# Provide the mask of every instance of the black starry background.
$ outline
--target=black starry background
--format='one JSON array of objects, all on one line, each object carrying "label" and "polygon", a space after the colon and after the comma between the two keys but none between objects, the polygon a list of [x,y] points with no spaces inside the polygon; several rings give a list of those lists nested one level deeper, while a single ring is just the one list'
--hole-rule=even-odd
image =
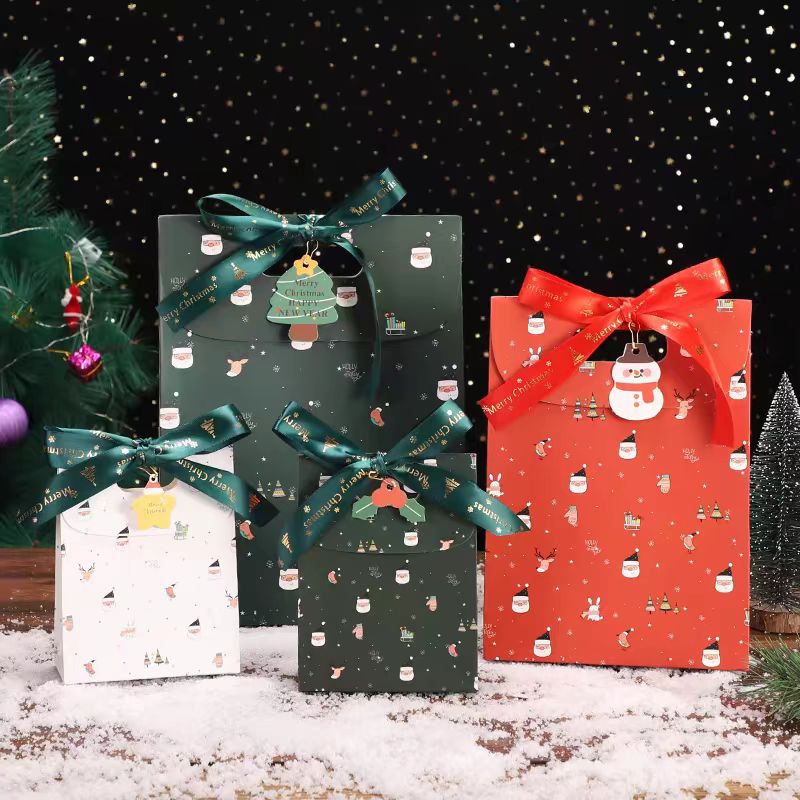
[{"label": "black starry background", "polygon": [[[119,262],[128,268],[143,310],[155,325],[157,214],[191,212],[202,194],[227,190],[284,211],[324,211],[369,174],[390,166],[408,191],[401,213],[458,213],[464,217],[464,278],[467,402],[480,429],[485,425],[474,404],[486,389],[489,295],[517,293],[527,266],[537,266],[609,295],[637,294],[668,273],[717,255],[726,266],[737,297],[753,297],[755,304],[753,397],[756,431],[783,369],[798,381],[792,265],[797,255],[798,13],[788,2],[725,3],[696,0],[656,3],[534,3],[342,2],[224,3],[102,2],[61,3],[7,0],[0,24],[0,62],[8,69],[32,49],[53,62],[60,96],[59,151],[54,177],[62,205],[80,212],[106,236]],[[155,426],[155,405],[145,398],[138,427]]]}]

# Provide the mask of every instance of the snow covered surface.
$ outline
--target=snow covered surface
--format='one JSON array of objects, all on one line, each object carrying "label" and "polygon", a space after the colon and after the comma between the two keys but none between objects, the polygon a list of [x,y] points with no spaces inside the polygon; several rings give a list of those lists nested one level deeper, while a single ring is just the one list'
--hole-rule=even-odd
[{"label": "snow covered surface", "polygon": [[763,787],[770,772],[797,772],[760,798],[791,797],[800,787],[800,737],[767,732],[762,713],[730,702],[732,674],[520,664],[483,664],[481,689],[475,696],[308,696],[295,690],[296,649],[294,628],[242,630],[242,675],[149,682],[62,686],[53,665],[53,636],[42,630],[0,635],[0,797],[133,798],[164,792],[172,798],[184,791],[201,796],[233,797],[235,789],[259,792],[262,782],[309,790],[355,788],[394,798],[496,798],[583,797],[618,800],[646,790],[648,797],[678,797],[684,787],[703,787],[715,794],[730,779]]}]

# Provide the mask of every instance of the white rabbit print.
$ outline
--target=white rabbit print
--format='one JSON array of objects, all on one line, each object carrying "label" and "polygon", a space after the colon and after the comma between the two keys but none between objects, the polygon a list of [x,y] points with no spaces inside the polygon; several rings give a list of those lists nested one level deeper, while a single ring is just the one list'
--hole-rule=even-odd
[{"label": "white rabbit print", "polygon": [[539,361],[540,359],[542,349],[540,345],[535,351],[533,347],[529,347],[529,355],[522,363],[522,367],[527,367],[531,366]]},{"label": "white rabbit print", "polygon": [[581,618],[590,621],[601,621],[603,618],[600,612],[600,604],[601,600],[599,595],[593,603],[591,597],[587,597],[588,609],[582,612],[581,613]]},{"label": "white rabbit print", "polygon": [[501,488],[501,484],[502,474],[499,472],[496,478],[490,472],[489,479],[488,494],[493,497],[500,497],[504,494]]}]

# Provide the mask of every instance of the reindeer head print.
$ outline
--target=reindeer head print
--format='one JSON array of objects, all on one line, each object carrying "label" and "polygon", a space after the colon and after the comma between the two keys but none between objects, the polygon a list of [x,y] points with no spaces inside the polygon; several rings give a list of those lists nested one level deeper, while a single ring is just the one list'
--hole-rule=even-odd
[{"label": "reindeer head print", "polygon": [[698,388],[694,388],[688,395],[684,396],[674,389],[674,395],[678,402],[678,410],[675,416],[676,419],[685,419],[687,416],[693,405],[694,399],[698,392]]},{"label": "reindeer head print", "polygon": [[230,608],[236,609],[238,606],[238,594],[235,596],[231,595],[226,589],[226,599],[228,604]]},{"label": "reindeer head print", "polygon": [[95,569],[95,565],[94,563],[88,568],[83,568],[81,564],[79,564],[79,570],[81,574],[81,581],[87,582],[90,580]]},{"label": "reindeer head print", "polygon": [[239,359],[234,359],[228,358],[226,362],[230,365],[228,372],[225,374],[229,377],[235,377],[241,374],[243,366],[248,363],[249,359],[245,358]]},{"label": "reindeer head print", "polygon": [[535,552],[536,557],[539,562],[539,566],[536,571],[539,573],[543,573],[548,571],[551,563],[555,560],[556,554],[556,548],[553,548],[546,557],[536,549]]}]

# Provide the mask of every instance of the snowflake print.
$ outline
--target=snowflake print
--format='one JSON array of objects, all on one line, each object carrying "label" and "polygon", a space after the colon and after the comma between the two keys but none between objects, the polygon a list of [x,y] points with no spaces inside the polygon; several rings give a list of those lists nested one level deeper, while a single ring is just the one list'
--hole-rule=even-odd
[{"label": "snowflake print", "polygon": [[333,341],[329,341],[327,347],[328,345],[328,349],[332,349],[331,350],[335,348],[335,342]]},{"label": "snowflake print", "polygon": [[241,320],[244,323],[248,323],[249,321],[249,316],[245,314],[246,315],[242,315]]},{"label": "snowflake print", "polygon": [[398,363],[395,363],[394,367],[396,371],[402,371],[402,370],[404,366],[401,362],[396,362]]},{"label": "snowflake print", "polygon": [[320,408],[321,406],[321,401],[317,400],[309,400],[308,403],[309,407],[314,408]]},{"label": "snowflake print", "polygon": [[432,346],[434,347],[438,347],[439,343],[439,340],[434,338],[431,342]]},{"label": "snowflake print", "polygon": [[346,426],[341,426],[339,430],[343,435],[345,435],[349,432],[349,428]]},{"label": "snowflake print", "polygon": [[279,365],[275,364],[272,368],[272,371],[276,373],[280,372],[280,368],[281,369]]},{"label": "snowflake print", "polygon": [[450,241],[452,242],[456,242],[457,240],[457,236],[455,233],[451,233],[450,236]]},{"label": "snowflake print", "polygon": [[421,399],[419,400],[425,401],[429,398],[428,397],[427,393],[422,392],[419,397]]}]

